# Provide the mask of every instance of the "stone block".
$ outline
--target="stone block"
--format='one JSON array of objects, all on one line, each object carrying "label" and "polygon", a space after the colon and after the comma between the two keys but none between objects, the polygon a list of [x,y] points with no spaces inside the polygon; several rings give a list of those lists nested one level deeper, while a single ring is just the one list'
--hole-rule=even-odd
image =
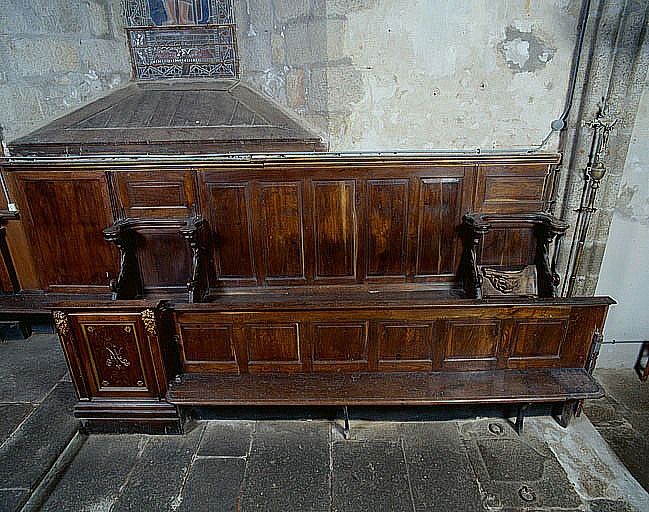
[{"label": "stone block", "polygon": [[[72,415],[72,408],[78,400],[71,385],[66,383],[61,383],[52,391],[48,397],[29,417],[21,426],[0,448],[0,481],[5,488],[20,488],[29,489],[38,483],[73,437],[78,428],[78,422]],[[103,456],[98,458],[98,462],[103,460]]]},{"label": "stone block", "polygon": [[311,0],[274,0],[274,5],[275,19],[276,23],[282,24],[294,19],[307,17],[311,12]]},{"label": "stone block", "polygon": [[112,14],[111,10],[110,3],[105,0],[89,0],[83,3],[82,8],[83,16],[81,17],[86,24],[85,31],[86,31],[95,36],[104,37],[111,35],[111,18]]},{"label": "stone block", "polygon": [[281,65],[285,64],[286,60],[286,55],[285,40],[283,34],[273,33],[271,35],[271,45],[272,63],[276,65],[278,64]]},{"label": "stone block", "polygon": [[305,78],[305,73],[304,69],[299,68],[297,69],[292,69],[287,73],[286,80],[286,86],[288,106],[295,109],[304,109],[306,99]]},{"label": "stone block", "polygon": [[8,489],[6,490],[0,490],[0,510],[7,512],[19,511],[28,498],[30,493],[24,489]]},{"label": "stone block", "polygon": [[324,422],[264,422],[257,424],[257,430],[253,437],[253,442],[241,498],[241,510],[252,511],[286,510],[315,511],[329,510],[329,424]]},{"label": "stone block", "polygon": [[127,47],[125,41],[106,39],[83,39],[80,45],[80,60],[84,71],[93,71],[99,74],[107,74],[112,72],[119,73],[128,73],[130,69],[130,59]]},{"label": "stone block", "polygon": [[284,31],[286,46],[287,61],[289,65],[299,67],[308,64],[324,62],[327,60],[327,20],[323,18],[317,19],[302,19],[294,21],[287,25]]},{"label": "stone block", "polygon": [[89,437],[68,468],[40,510],[44,512],[74,512],[82,510],[112,510],[119,496],[120,490],[126,483],[130,473],[137,461],[140,453],[146,446],[148,440],[145,436],[131,435],[94,435]]},{"label": "stone block", "polygon": [[328,103],[328,74],[326,68],[312,68],[309,74],[307,105],[307,110],[312,113],[325,113],[329,112]]},{"label": "stone block", "polygon": [[14,404],[0,404],[0,445],[4,442],[20,424],[33,410],[34,406],[30,404],[20,403],[16,403]]},{"label": "stone block", "polygon": [[267,30],[261,30],[253,36],[240,32],[237,35],[241,69],[248,71],[265,71],[271,67],[272,54],[271,45],[271,32]]},{"label": "stone block", "polygon": [[352,65],[343,64],[326,68],[327,80],[326,78],[328,95],[327,104],[328,110],[333,112],[338,111],[349,111],[353,109],[353,104],[357,103],[363,99],[365,92],[362,73]]},{"label": "stone block", "polygon": [[377,441],[367,442],[337,442],[333,444],[332,453],[333,462],[332,473],[332,512],[343,512],[347,510],[412,510],[412,499],[409,492],[408,471],[400,443]]},{"label": "stone block", "polygon": [[78,33],[81,29],[82,23],[80,13],[81,0],[35,0],[28,2],[21,0],[7,0],[0,3],[0,32],[11,34],[41,34]]},{"label": "stone block", "polygon": [[247,456],[250,448],[254,423],[242,421],[231,422],[211,421],[208,424],[198,452],[198,456],[219,456],[240,457]]},{"label": "stone block", "polygon": [[[39,402],[43,400],[52,388],[66,372],[66,363],[57,337],[52,335],[34,335],[27,341],[17,340],[0,344],[0,373],[3,377],[0,381],[0,401],[13,402]],[[26,103],[21,107],[24,108],[30,104]]]},{"label": "stone block", "polygon": [[53,73],[66,72],[80,69],[79,44],[68,40],[45,39],[17,39],[11,42],[10,46],[16,75],[24,77],[44,76]]},{"label": "stone block", "polygon": [[[198,458],[194,463],[182,495],[180,506],[176,509],[180,512],[192,512],[200,510],[210,510],[226,512],[236,512],[241,510],[239,500],[239,492],[247,463],[243,459],[231,458]],[[252,510],[248,507],[243,510]]]}]

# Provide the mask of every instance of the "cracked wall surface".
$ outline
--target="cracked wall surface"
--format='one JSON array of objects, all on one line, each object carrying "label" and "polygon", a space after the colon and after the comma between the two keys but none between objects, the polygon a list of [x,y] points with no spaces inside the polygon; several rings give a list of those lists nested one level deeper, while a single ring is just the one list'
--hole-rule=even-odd
[{"label": "cracked wall surface", "polygon": [[5,0],[0,3],[0,123],[4,128],[6,140],[21,136],[127,82],[131,73],[119,0],[36,0],[28,2],[16,0]]},{"label": "cracked wall surface", "polygon": [[[238,39],[242,77],[303,116],[329,139],[333,151],[357,150],[520,149],[540,144],[550,131],[550,124],[563,110],[580,2],[575,0],[553,0],[546,2],[519,0],[478,1],[424,0],[248,0],[237,3]],[[547,149],[556,149],[555,138]]]}]

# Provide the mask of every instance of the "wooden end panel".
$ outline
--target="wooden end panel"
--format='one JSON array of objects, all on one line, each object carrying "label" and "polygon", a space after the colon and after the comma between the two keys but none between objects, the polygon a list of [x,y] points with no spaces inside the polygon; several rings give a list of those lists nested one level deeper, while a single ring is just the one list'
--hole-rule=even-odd
[{"label": "wooden end panel", "polygon": [[255,267],[255,257],[252,238],[253,228],[252,224],[253,220],[252,195],[250,182],[214,182],[206,181],[204,185],[204,211],[212,233],[212,241],[215,266],[214,270],[218,282],[225,286],[238,284],[245,285],[254,285],[258,283]]},{"label": "wooden end panel", "polygon": [[192,171],[166,171],[153,171],[119,172],[115,173],[119,203],[127,217],[170,218],[184,218],[190,216],[195,205],[195,193]]},{"label": "wooden end panel", "polygon": [[160,395],[166,387],[166,382],[161,385],[154,369],[154,356],[150,350],[145,329],[140,314],[90,314],[71,315],[72,332],[74,333],[74,348],[81,362],[90,397],[125,398],[152,398]]},{"label": "wooden end panel", "polygon": [[191,257],[187,249],[185,240],[179,235],[178,230],[170,230],[157,229],[153,230],[142,230],[138,232],[137,254],[143,283],[147,294],[178,291],[185,292],[187,279],[191,274]]},{"label": "wooden end panel", "polygon": [[372,180],[367,180],[367,238],[366,243],[367,277],[378,279],[385,277],[406,277],[406,265],[409,183],[407,179]]},{"label": "wooden end panel", "polygon": [[314,234],[315,265],[314,278],[317,283],[335,283],[356,280],[356,268],[358,240],[356,197],[356,182],[352,180],[327,180],[317,181],[311,181],[313,204],[313,225],[312,229]]},{"label": "wooden end panel", "polygon": [[550,168],[546,165],[517,165],[515,166],[479,166],[478,171],[477,190],[474,211],[489,213],[516,213],[540,211],[545,209],[549,185],[549,176]]},{"label": "wooden end panel", "polygon": [[515,320],[512,331],[508,367],[512,368],[529,367],[570,367],[569,360],[564,357],[568,344],[573,341],[567,342],[567,334],[570,321],[569,317],[538,319],[532,318]]}]

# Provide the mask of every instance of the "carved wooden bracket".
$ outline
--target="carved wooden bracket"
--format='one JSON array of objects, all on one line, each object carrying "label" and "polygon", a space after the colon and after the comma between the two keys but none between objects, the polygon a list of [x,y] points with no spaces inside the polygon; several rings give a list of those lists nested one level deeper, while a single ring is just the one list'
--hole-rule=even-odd
[{"label": "carved wooden bracket", "polygon": [[478,249],[485,235],[494,227],[505,228],[511,227],[528,228],[533,232],[536,243],[534,250],[534,265],[536,269],[536,289],[539,297],[556,297],[560,278],[554,267],[550,262],[550,246],[561,238],[569,228],[568,224],[544,212],[535,213],[507,214],[468,213],[463,218],[464,251],[460,273],[465,293],[472,298],[482,298],[483,292],[482,287],[483,277],[488,278],[495,289],[504,294],[520,294],[531,288],[520,282],[513,282],[517,279],[522,280],[527,272],[520,270],[500,270],[484,269],[481,273]]}]

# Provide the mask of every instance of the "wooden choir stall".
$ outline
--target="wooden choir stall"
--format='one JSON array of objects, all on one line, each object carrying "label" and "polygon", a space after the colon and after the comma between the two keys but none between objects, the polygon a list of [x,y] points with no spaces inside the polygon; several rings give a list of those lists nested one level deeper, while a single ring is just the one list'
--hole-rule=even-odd
[{"label": "wooden choir stall", "polygon": [[193,406],[254,405],[384,405],[513,404],[519,411],[517,425],[520,429],[525,408],[532,403],[552,403],[560,423],[567,425],[581,400],[602,397],[602,389],[591,376],[610,299],[606,297],[559,298],[553,252],[569,226],[548,214],[559,154],[471,154],[339,155],[324,153],[321,140],[287,114],[239,82],[135,83],[10,144],[1,168],[11,202],[18,208],[3,218],[2,315],[52,314],[79,399],[75,412],[89,430],[182,432],[185,412]]}]

